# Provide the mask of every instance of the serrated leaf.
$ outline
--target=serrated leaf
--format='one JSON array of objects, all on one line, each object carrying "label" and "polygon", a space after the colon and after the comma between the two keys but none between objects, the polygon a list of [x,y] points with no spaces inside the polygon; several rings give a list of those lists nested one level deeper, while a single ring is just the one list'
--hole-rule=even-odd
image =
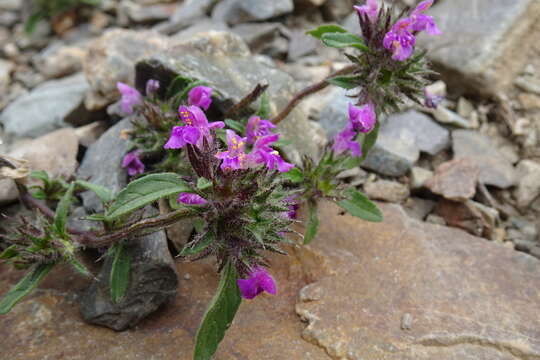
[{"label": "serrated leaf", "polygon": [[210,231],[209,231],[192,247],[185,246],[180,253],[180,256],[188,256],[195,255],[199,253],[205,249],[213,242],[215,238],[214,234]]},{"label": "serrated leaf", "polygon": [[222,271],[221,279],[217,291],[208,308],[197,332],[195,349],[194,354],[194,360],[210,360],[216,351],[219,344],[224,337],[226,331],[230,326],[239,307],[241,302],[240,292],[237,283],[238,276],[235,268],[228,262]]},{"label": "serrated leaf", "polygon": [[66,235],[65,227],[67,220],[69,208],[73,200],[73,194],[75,183],[71,183],[68,189],[62,197],[58,204],[55,212],[54,221],[54,226],[57,232],[62,235]]},{"label": "serrated leaf", "polygon": [[263,119],[268,119],[270,116],[270,104],[268,96],[266,92],[265,92],[261,95],[260,99],[260,103],[258,111],[255,114]]},{"label": "serrated leaf", "polygon": [[233,130],[240,134],[245,134],[246,129],[244,125],[241,122],[230,119],[225,119],[224,121],[227,126]]},{"label": "serrated leaf", "polygon": [[344,209],[353,216],[358,217],[364,220],[374,222],[379,222],[383,221],[383,215],[382,213],[373,202],[372,202],[363,194],[353,188],[350,188],[344,191],[344,194],[347,198],[338,202],[338,205]]},{"label": "serrated leaf", "polygon": [[0,259],[9,259],[14,257],[18,255],[18,253],[16,249],[16,245],[12,245],[8,247],[1,253],[0,254]]},{"label": "serrated leaf", "polygon": [[183,180],[177,174],[171,173],[162,173],[158,174],[151,174],[140,178],[128,184],[116,197],[107,211],[106,218],[109,221],[134,211],[161,198],[182,192],[191,192],[191,190]]},{"label": "serrated leaf", "polygon": [[123,243],[118,243],[114,245],[113,255],[114,257],[110,275],[110,285],[111,299],[113,303],[118,303],[124,296],[129,284],[131,261],[131,257]]},{"label": "serrated leaf", "polygon": [[345,29],[340,26],[333,24],[329,24],[327,25],[322,25],[318,27],[317,28],[306,32],[306,34],[310,35],[318,39],[321,39],[322,35],[326,34],[327,33],[347,33],[347,30]]},{"label": "serrated leaf", "polygon": [[338,76],[325,80],[329,83],[345,89],[353,89],[359,86],[357,79],[357,77],[353,76]]},{"label": "serrated leaf", "polygon": [[294,167],[288,171],[281,174],[283,178],[293,183],[300,183],[304,181],[304,175],[303,173],[298,167]]},{"label": "serrated leaf", "polygon": [[356,35],[348,33],[326,33],[322,35],[321,39],[324,44],[331,47],[338,48],[353,47],[363,51],[369,51],[369,49],[364,43],[362,39]]},{"label": "serrated leaf", "polygon": [[0,302],[0,315],[7,314],[13,307],[17,303],[25,296],[29,294],[49,272],[56,264],[52,263],[50,264],[41,264],[32,269],[27,275],[8,292]]},{"label": "serrated leaf", "polygon": [[76,184],[85,189],[94,192],[100,199],[103,203],[107,203],[113,199],[113,194],[111,190],[103,186],[95,184],[86,181],[80,180],[76,180]]},{"label": "serrated leaf", "polygon": [[379,121],[377,121],[372,131],[365,135],[364,140],[362,144],[362,154],[361,161],[364,161],[369,153],[369,152],[373,147],[375,144],[378,137],[378,136],[380,125]]},{"label": "serrated leaf", "polygon": [[319,224],[319,220],[317,210],[317,203],[313,200],[308,202],[308,221],[306,226],[306,230],[304,236],[304,244],[306,245],[310,243],[315,237],[318,230]]}]

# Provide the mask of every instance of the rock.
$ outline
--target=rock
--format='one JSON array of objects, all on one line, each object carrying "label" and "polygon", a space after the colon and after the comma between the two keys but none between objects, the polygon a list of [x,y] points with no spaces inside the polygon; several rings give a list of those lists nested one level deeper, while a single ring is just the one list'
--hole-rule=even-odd
[{"label": "rock", "polygon": [[150,23],[169,19],[175,12],[176,8],[176,4],[164,4],[146,5],[142,5],[131,2],[125,2],[125,10],[128,16],[133,22],[140,23]]},{"label": "rock", "polygon": [[34,137],[42,135],[61,127],[66,127],[70,123],[83,124],[89,116],[82,103],[83,97],[88,88],[88,84],[82,74],[77,74],[66,78],[48,81],[37,87],[28,94],[20,97],[12,103],[8,105],[0,115],[0,122],[2,122],[7,133],[19,136],[29,136]]},{"label": "rock", "polygon": [[14,12],[6,11],[4,11],[0,13],[0,26],[3,26],[10,27],[17,23],[19,19],[19,16]]},{"label": "rock", "polygon": [[294,5],[293,0],[276,0],[270,1],[248,0],[244,0],[240,2],[240,8],[246,12],[252,19],[258,21],[265,20],[276,17],[282,15],[290,13],[294,10]]},{"label": "rock", "polygon": [[415,134],[406,129],[402,129],[399,133],[395,132],[389,135],[381,131],[375,145],[371,150],[364,161],[361,166],[375,171],[381,174],[391,176],[401,176],[406,174],[413,166],[419,158],[419,151],[415,143],[416,139]]},{"label": "rock", "polygon": [[0,9],[7,10],[13,10],[15,11],[20,10],[21,6],[22,8],[23,0],[2,0],[2,2],[0,2]]},{"label": "rock", "polygon": [[413,218],[418,220],[423,221],[430,212],[435,208],[436,202],[434,201],[417,197],[409,197],[403,204],[403,208],[409,216]]},{"label": "rock", "polygon": [[[471,2],[467,0],[441,1],[429,11],[442,31],[442,35],[435,37],[424,34],[419,38],[419,43],[430,51],[429,56],[435,64],[442,68],[445,80],[455,89],[466,86],[484,94],[494,94],[510,86],[515,77],[531,59],[535,57],[535,48],[540,28],[535,26],[540,16],[540,3],[535,0],[508,1],[504,0],[482,0]],[[481,13],[484,20],[478,20]]]},{"label": "rock", "polygon": [[518,77],[514,82],[515,85],[519,88],[525,91],[533,94],[540,95],[540,82],[534,80],[534,79],[526,77]]},{"label": "rock", "polygon": [[226,23],[214,21],[208,18],[204,18],[195,24],[171,36],[171,39],[180,41],[184,41],[188,40],[198,34],[207,32],[208,31],[227,31],[228,27]]},{"label": "rock", "polygon": [[[128,141],[120,137],[123,131],[132,129],[131,118],[126,118],[109,129],[94,143],[88,148],[79,168],[77,174],[78,178],[106,187],[115,193],[121,190],[127,183],[127,174],[124,168],[121,167],[122,160],[128,149]],[[90,213],[102,211],[103,209],[100,199],[92,192],[88,191],[81,194],[84,206]]]},{"label": "rock", "polygon": [[[173,245],[176,251],[179,253],[189,241],[192,233],[194,229],[194,222],[192,218],[186,218],[181,220],[166,228],[165,231],[168,239]],[[160,199],[158,203],[159,207],[160,214],[165,214],[171,212],[172,210],[168,203],[168,201],[164,199]]]},{"label": "rock", "polygon": [[7,92],[8,87],[10,83],[11,72],[12,72],[14,68],[14,64],[9,61],[0,59],[0,91],[3,92]]},{"label": "rock", "polygon": [[430,111],[434,117],[437,121],[443,124],[452,125],[457,127],[466,129],[473,128],[473,124],[469,121],[456,113],[442,106],[439,106],[435,109]]},{"label": "rock", "polygon": [[425,169],[421,167],[413,166],[411,170],[410,176],[411,182],[411,188],[414,189],[419,189],[424,187],[427,181],[428,182],[433,176],[433,172],[429,170]]},{"label": "rock", "polygon": [[232,29],[232,32],[240,36],[249,46],[251,51],[255,53],[261,52],[264,48],[278,36],[282,25],[279,23],[246,23],[244,24],[239,24]]},{"label": "rock", "polygon": [[484,218],[483,214],[473,201],[469,200],[465,202],[460,202],[448,200],[443,200],[438,202],[434,212],[443,218],[448,226],[456,227],[464,230],[474,235],[479,236],[487,235],[486,232],[489,227],[489,222]]},{"label": "rock", "polygon": [[25,65],[19,65],[15,70],[13,76],[13,80],[22,83],[26,88],[31,89],[42,83],[46,79],[39,73],[32,70],[29,66]]},{"label": "rock", "polygon": [[319,44],[319,41],[313,37],[306,34],[304,30],[292,30],[291,33],[289,45],[288,50],[288,61],[294,61],[304,56],[314,52],[317,48]]},{"label": "rock", "polygon": [[519,207],[524,209],[528,207],[534,200],[540,196],[540,163],[530,160],[521,160],[518,164],[516,169],[518,176],[518,181],[517,188],[514,193]]},{"label": "rock", "polygon": [[[248,48],[237,35],[224,32],[210,32],[196,36],[188,41],[180,43],[164,51],[156,53],[137,64],[136,79],[136,86],[141,89],[149,78],[156,78],[163,84],[167,84],[178,74],[203,81],[216,90],[221,95],[215,105],[225,110],[248,94],[258,82],[266,81],[270,85],[267,91],[269,96],[272,116],[276,115],[278,110],[283,109],[296,91],[295,83],[289,75],[277,69],[265,58],[251,56]],[[300,154],[307,154],[316,157],[325,140],[318,125],[307,120],[307,117],[301,109],[297,108],[283,121],[279,124],[278,129],[285,139],[292,141],[294,146],[285,146],[285,151],[291,161],[299,161]]]},{"label": "rock", "polygon": [[457,108],[457,113],[462,117],[466,119],[470,118],[472,114],[475,110],[474,105],[468,100],[463,97],[460,97],[458,101]]},{"label": "rock", "polygon": [[303,7],[309,8],[310,7],[318,7],[324,4],[327,0],[294,0],[294,4],[295,8],[297,8],[301,10],[304,10]]},{"label": "rock", "polygon": [[[61,129],[41,137],[31,140],[23,142],[15,146],[9,154],[12,157],[27,160],[31,170],[45,170],[51,178],[61,177],[65,179],[70,177],[74,174],[77,165],[78,139],[73,129]],[[8,179],[0,180],[0,205],[9,204],[18,198],[18,192],[14,182]],[[35,185],[36,181],[31,181],[29,185]]]},{"label": "rock", "polygon": [[518,94],[518,98],[523,107],[527,110],[539,110],[540,108],[540,96],[532,94],[524,93],[519,95]]},{"label": "rock", "polygon": [[245,12],[241,7],[241,1],[235,0],[222,0],[217,3],[213,8],[211,16],[213,20],[227,23],[231,25],[243,23],[252,20]]},{"label": "rock", "polygon": [[75,129],[76,134],[78,138],[80,144],[85,147],[88,147],[97,141],[100,136],[105,132],[107,128],[107,124],[103,121],[97,121],[92,123]]},{"label": "rock", "polygon": [[88,55],[85,60],[83,66],[90,88],[85,100],[86,107],[90,110],[101,110],[120,96],[116,86],[117,81],[133,84],[135,63],[144,57],[164,49],[170,44],[167,38],[151,31],[138,31],[119,29],[114,29],[106,32],[100,37],[89,43]]},{"label": "rock", "polygon": [[348,104],[352,102],[350,98],[347,97],[347,90],[335,87],[331,89],[325,94],[317,97],[317,104],[321,109],[319,119],[320,124],[326,131],[330,139],[333,138],[345,127],[349,120],[348,117]]},{"label": "rock", "polygon": [[366,194],[370,199],[387,201],[388,202],[400,203],[409,197],[409,190],[407,186],[397,182],[385,180],[379,180],[374,182],[368,181],[364,186],[364,190]]},{"label": "rock", "polygon": [[[267,360],[284,359],[320,360],[338,359],[393,360],[438,360],[471,359],[508,360],[511,352],[530,359],[540,356],[540,344],[536,325],[540,304],[537,300],[540,275],[538,260],[495,243],[469,235],[460,230],[411,220],[398,205],[380,204],[385,217],[385,223],[368,223],[348,215],[340,216],[338,206],[323,202],[320,206],[321,231],[311,245],[291,251],[289,256],[270,255],[271,271],[278,284],[278,296],[261,295],[252,301],[244,301],[215,356],[216,360],[245,359]],[[77,313],[77,306],[69,292],[82,281],[57,271],[40,285],[40,290],[22,301],[5,318],[0,333],[3,339],[3,356],[9,359],[25,358],[142,359],[191,360],[195,334],[206,307],[214,294],[218,281],[214,266],[204,262],[177,264],[182,281],[181,290],[175,300],[131,331],[118,333],[83,323]],[[23,275],[0,264],[0,289],[6,289]],[[401,330],[404,317],[412,318],[408,331]],[[294,310],[307,322],[302,323]]]},{"label": "rock", "polygon": [[455,157],[470,157],[480,169],[479,181],[487,185],[492,185],[501,188],[506,188],[515,185],[517,181],[515,171],[510,161],[500,154],[496,147],[491,143],[490,139],[477,132],[465,130],[456,130],[452,132],[453,142],[452,148]]},{"label": "rock", "polygon": [[117,303],[113,303],[111,299],[109,283],[111,268],[114,260],[112,256],[107,257],[97,280],[90,285],[81,298],[81,314],[85,321],[120,331],[129,327],[133,327],[164,304],[172,300],[177,294],[179,280],[174,261],[170,255],[164,231],[154,233],[132,239],[124,245],[131,258],[130,281],[124,297]]},{"label": "rock", "polygon": [[189,26],[197,23],[199,19],[206,17],[207,12],[209,11],[213,4],[213,0],[186,0],[177,8],[167,23],[158,25],[155,29],[159,32],[165,34],[171,34]]},{"label": "rock", "polygon": [[446,226],[446,222],[444,218],[438,215],[434,214],[430,214],[426,217],[425,221],[428,223],[437,225]]},{"label": "rock", "polygon": [[[343,19],[353,11],[353,2],[350,0],[332,0],[327,2],[322,6],[322,10],[324,17],[330,21],[338,21]],[[359,29],[357,26],[355,33],[359,33]]]},{"label": "rock", "polygon": [[59,44],[53,44],[40,53],[34,63],[37,69],[47,78],[55,78],[69,75],[82,70],[83,59],[87,56],[87,50],[85,46],[63,46]]},{"label": "rock", "polygon": [[480,174],[480,170],[474,161],[469,158],[457,158],[439,165],[435,171],[434,176],[424,185],[434,193],[440,195],[449,200],[458,201],[464,201],[473,197],[476,192],[476,185]]},{"label": "rock", "polygon": [[415,135],[416,139],[415,143],[420,151],[433,155],[448,147],[450,143],[449,131],[436,123],[427,116],[414,110],[410,110],[403,113],[391,115],[382,126],[381,131],[388,135],[399,134],[405,128]]}]

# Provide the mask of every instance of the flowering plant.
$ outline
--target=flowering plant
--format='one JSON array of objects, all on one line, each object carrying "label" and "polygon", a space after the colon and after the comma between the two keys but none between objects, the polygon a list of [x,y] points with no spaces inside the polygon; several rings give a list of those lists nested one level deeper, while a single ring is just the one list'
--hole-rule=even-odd
[{"label": "flowering plant", "polygon": [[[374,0],[368,0],[366,5],[356,7],[362,36],[349,33],[337,25],[325,25],[308,32],[328,46],[351,49],[352,53],[345,54],[353,63],[333,76],[298,93],[277,116],[270,118],[265,90],[268,85],[257,85],[254,90],[223,114],[210,116],[215,95],[211,86],[179,76],[168,84],[150,78],[141,90],[122,83],[116,84],[121,95],[120,108],[127,115],[137,115],[131,135],[132,149],[124,157],[122,165],[133,179],[118,195],[103,187],[81,180],[50,179],[46,173],[33,173],[44,185],[29,189],[21,182],[17,182],[23,202],[39,211],[38,222],[23,221],[7,239],[10,245],[0,254],[0,258],[20,268],[30,268],[29,274],[0,301],[0,314],[6,313],[42,279],[56,264],[67,262],[86,275],[92,275],[77,258],[77,252],[83,247],[108,248],[107,255],[114,257],[110,278],[111,299],[116,302],[124,298],[129,280],[130,261],[124,245],[129,234],[144,234],[162,229],[186,218],[198,218],[196,233],[179,253],[180,258],[191,260],[212,256],[216,258],[221,281],[198,330],[194,354],[195,359],[211,359],[240,305],[242,299],[252,299],[265,292],[272,295],[278,294],[278,286],[268,270],[270,264],[265,255],[266,251],[286,254],[281,244],[293,242],[285,236],[293,231],[291,225],[296,222],[298,206],[306,203],[308,212],[303,241],[306,245],[315,238],[318,229],[317,202],[320,198],[330,199],[351,214],[369,221],[382,221],[382,213],[361,193],[336,179],[339,173],[360,164],[376,141],[380,114],[399,107],[405,97],[420,103],[431,71],[427,69],[422,53],[414,53],[415,34],[422,30],[434,35],[439,32],[431,17],[424,14],[434,0],[424,1],[405,16],[394,17],[392,9],[381,6]],[[349,90],[356,101],[348,106],[349,122],[326,148],[319,159],[304,157],[299,165],[291,163],[280,149],[279,124],[302,98],[322,89],[331,83]],[[81,231],[66,224],[71,204],[77,200],[76,193],[82,190],[94,191],[103,202],[104,211],[86,218],[97,223],[100,230]],[[161,199],[168,201],[172,211],[158,216],[144,217],[143,208]],[[250,108],[257,100],[260,104],[256,112]],[[54,212],[49,205],[57,205]]]}]

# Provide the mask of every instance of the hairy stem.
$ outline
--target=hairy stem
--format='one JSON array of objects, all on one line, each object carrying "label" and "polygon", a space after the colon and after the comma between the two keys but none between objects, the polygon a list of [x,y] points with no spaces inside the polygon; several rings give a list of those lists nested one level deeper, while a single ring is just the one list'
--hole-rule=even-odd
[{"label": "hairy stem", "polygon": [[275,117],[271,121],[276,124],[284,120],[297,105],[301,101],[306,97],[317,92],[322,90],[331,84],[327,82],[327,80],[336,76],[348,74],[354,71],[358,66],[356,65],[350,65],[332,74],[323,80],[304,89],[298,93],[292,98],[284,109]]}]

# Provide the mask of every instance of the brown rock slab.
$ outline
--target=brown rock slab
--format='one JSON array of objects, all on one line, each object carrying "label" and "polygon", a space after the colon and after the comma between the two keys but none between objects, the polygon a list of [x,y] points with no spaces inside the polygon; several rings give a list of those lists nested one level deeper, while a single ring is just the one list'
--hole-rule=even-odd
[{"label": "brown rock slab", "polygon": [[425,186],[434,193],[440,195],[449,200],[462,201],[472,198],[475,194],[476,190],[476,186],[480,171],[477,165],[469,158],[458,158],[453,160],[443,163],[437,167],[433,177],[426,182]]}]

